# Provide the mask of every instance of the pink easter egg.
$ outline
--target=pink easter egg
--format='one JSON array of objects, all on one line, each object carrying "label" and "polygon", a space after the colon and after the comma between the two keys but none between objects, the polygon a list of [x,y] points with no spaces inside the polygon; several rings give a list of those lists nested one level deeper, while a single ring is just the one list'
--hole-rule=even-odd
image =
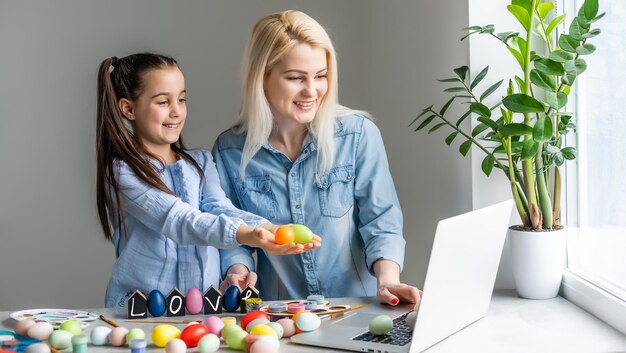
[{"label": "pink easter egg", "polygon": [[124,327],[114,327],[109,334],[109,343],[113,346],[119,347],[124,345],[126,342],[126,336],[128,333],[128,329]]},{"label": "pink easter egg", "polygon": [[14,332],[19,335],[26,336],[29,328],[33,326],[36,322],[34,320],[30,319],[24,319],[26,320],[21,320],[16,322],[16,323],[13,327]]},{"label": "pink easter egg", "polygon": [[47,340],[50,335],[54,330],[51,324],[47,322],[38,322],[33,325],[27,330],[27,336],[33,338],[41,340]]},{"label": "pink easter egg", "polygon": [[195,288],[190,288],[186,294],[185,301],[185,305],[188,313],[193,315],[198,314],[202,311],[203,307],[203,299],[202,294],[199,289]]},{"label": "pink easter egg", "polygon": [[277,321],[275,321],[283,327],[283,337],[289,337],[295,334],[296,332],[296,327],[294,321],[289,318],[284,318]]},{"label": "pink easter egg", "polygon": [[204,324],[207,328],[209,333],[212,333],[219,337],[221,336],[221,332],[224,326],[224,323],[220,317],[214,316],[209,316],[204,320]]}]

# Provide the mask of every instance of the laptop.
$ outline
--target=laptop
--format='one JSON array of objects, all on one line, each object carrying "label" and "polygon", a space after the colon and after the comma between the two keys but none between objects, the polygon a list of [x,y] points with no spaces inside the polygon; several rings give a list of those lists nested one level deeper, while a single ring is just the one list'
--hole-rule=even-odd
[{"label": "laptop", "polygon": [[[421,352],[468,326],[486,315],[489,307],[501,255],[509,224],[513,203],[510,199],[504,202],[439,221],[437,227],[420,304],[415,308],[410,304],[404,304],[393,307],[375,302],[375,298],[370,298],[371,304],[349,313],[338,319],[324,321],[318,330],[298,334],[290,338],[293,343],[364,352],[389,353]],[[368,330],[369,321],[381,314],[386,314],[394,320],[394,328],[389,334],[382,336],[374,336]],[[418,311],[414,327],[407,327],[404,319],[411,310]]]}]

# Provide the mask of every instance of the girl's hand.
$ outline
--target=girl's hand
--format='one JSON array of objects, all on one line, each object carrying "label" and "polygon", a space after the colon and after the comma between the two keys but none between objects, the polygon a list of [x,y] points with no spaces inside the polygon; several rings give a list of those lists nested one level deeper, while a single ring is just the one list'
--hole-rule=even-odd
[{"label": "girl's hand", "polygon": [[250,272],[246,266],[242,264],[235,264],[230,266],[227,272],[225,277],[220,286],[220,290],[223,294],[227,288],[233,285],[237,285],[241,291],[242,290],[249,286],[254,286],[257,281],[257,274],[254,272]]}]

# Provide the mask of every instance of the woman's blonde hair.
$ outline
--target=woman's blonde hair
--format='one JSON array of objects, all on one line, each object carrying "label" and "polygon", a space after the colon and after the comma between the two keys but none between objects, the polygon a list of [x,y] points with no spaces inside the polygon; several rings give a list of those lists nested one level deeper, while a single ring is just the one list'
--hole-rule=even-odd
[{"label": "woman's blonde hair", "polygon": [[237,132],[248,132],[244,145],[239,175],[243,178],[247,165],[269,137],[273,127],[273,117],[264,90],[264,79],[284,55],[297,45],[302,43],[326,50],[328,91],[321,101],[316,115],[308,127],[311,134],[316,138],[318,147],[317,160],[317,173],[320,174],[330,169],[334,161],[334,120],[339,115],[347,115],[351,113],[344,109],[338,110],[337,75],[337,64],[335,51],[330,38],[322,26],[312,18],[302,12],[290,10],[268,15],[260,19],[254,26],[247,43],[242,68],[242,106],[239,118],[235,128]]}]

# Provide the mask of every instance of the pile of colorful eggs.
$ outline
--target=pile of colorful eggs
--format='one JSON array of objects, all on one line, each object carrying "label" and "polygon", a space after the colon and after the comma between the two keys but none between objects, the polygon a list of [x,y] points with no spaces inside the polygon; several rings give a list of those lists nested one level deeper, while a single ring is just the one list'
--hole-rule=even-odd
[{"label": "pile of colorful eggs", "polygon": [[[164,348],[166,353],[185,353],[188,348],[198,347],[200,353],[215,353],[221,346],[222,339],[229,348],[236,350],[247,350],[251,353],[278,353],[281,338],[288,337],[300,332],[314,331],[322,323],[317,315],[307,311],[299,311],[290,318],[286,317],[274,322],[270,322],[270,316],[265,311],[255,310],[242,317],[239,326],[234,317],[207,316],[202,322],[192,322],[182,329],[170,324],[159,324],[152,329],[150,337],[154,346]],[[54,331],[50,323],[31,320],[20,320],[14,327],[15,333],[42,340],[47,340],[50,346],[61,350],[72,347],[74,352],[87,352],[88,337],[83,335],[80,323],[74,320],[69,320],[62,323],[58,330]],[[134,328],[99,326],[92,328],[89,336],[92,344],[98,346],[109,345],[119,347],[128,345],[133,353],[145,352],[147,335],[141,328]],[[49,353],[50,349],[45,344],[41,344],[42,351],[32,351],[32,353]]]}]

